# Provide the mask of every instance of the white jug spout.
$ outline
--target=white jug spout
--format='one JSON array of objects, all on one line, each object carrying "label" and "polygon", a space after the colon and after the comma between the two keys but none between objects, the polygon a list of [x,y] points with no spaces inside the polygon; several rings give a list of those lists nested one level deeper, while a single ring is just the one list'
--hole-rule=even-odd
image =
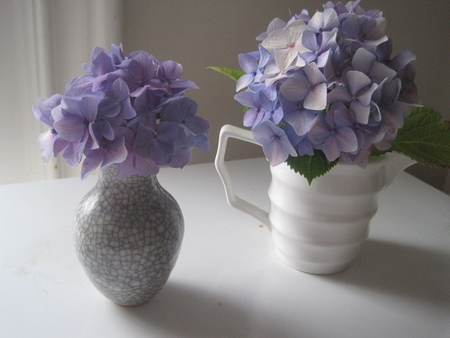
[{"label": "white jug spout", "polygon": [[397,177],[400,173],[408,167],[416,163],[417,162],[408,157],[396,152],[386,153],[387,160],[386,165],[386,187],[390,185]]}]

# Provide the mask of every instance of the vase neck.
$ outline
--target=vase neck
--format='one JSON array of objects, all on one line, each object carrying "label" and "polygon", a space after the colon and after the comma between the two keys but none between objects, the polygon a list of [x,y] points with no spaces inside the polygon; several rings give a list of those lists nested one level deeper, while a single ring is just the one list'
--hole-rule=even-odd
[{"label": "vase neck", "polygon": [[117,178],[117,164],[113,164],[101,169],[99,177],[98,184],[102,186],[113,186],[117,185],[128,186],[144,186],[148,187],[159,186],[159,183],[156,175],[146,175],[148,176],[140,175],[133,175],[129,177],[122,179]]}]

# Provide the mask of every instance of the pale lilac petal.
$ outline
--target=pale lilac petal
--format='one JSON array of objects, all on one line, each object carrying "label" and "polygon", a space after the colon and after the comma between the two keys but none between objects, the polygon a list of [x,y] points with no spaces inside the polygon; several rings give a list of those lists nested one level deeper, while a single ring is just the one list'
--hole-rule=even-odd
[{"label": "pale lilac petal", "polygon": [[189,148],[185,147],[181,147],[183,148],[176,149],[173,154],[171,162],[169,164],[170,167],[175,168],[182,168],[190,161],[192,157],[192,153]]},{"label": "pale lilac petal", "polygon": [[323,12],[323,30],[326,31],[331,30],[339,26],[339,19],[337,13],[334,9],[330,8],[326,8]]},{"label": "pale lilac petal", "polygon": [[342,128],[343,127],[351,126],[353,123],[350,117],[349,111],[347,109],[342,103],[339,102],[332,106],[333,107],[329,110],[334,111],[334,119],[335,125]]},{"label": "pale lilac petal", "polygon": [[402,51],[389,62],[389,67],[390,67],[395,70],[399,70],[403,68],[408,64],[413,61],[416,60],[416,56],[412,53],[409,51]]},{"label": "pale lilac petal", "polygon": [[165,61],[161,63],[159,70],[159,74],[158,75],[163,77],[166,79],[173,80],[177,79],[181,76],[183,72],[183,68],[182,65],[176,62],[169,60],[170,61]]},{"label": "pale lilac petal", "polygon": [[121,111],[121,107],[120,102],[117,101],[117,99],[109,97],[104,97],[100,102],[98,107],[98,111],[100,115],[104,117],[111,118],[117,116]]},{"label": "pale lilac petal", "polygon": [[351,128],[347,127],[344,127],[339,129],[336,134],[335,137],[339,144],[341,151],[348,152],[353,152],[357,150],[358,148],[358,141],[356,135]]},{"label": "pale lilac petal", "polygon": [[56,157],[58,154],[66,149],[70,143],[70,142],[67,141],[59,137],[55,140],[53,148],[54,150],[54,156]]},{"label": "pale lilac petal", "polygon": [[101,128],[102,134],[105,138],[109,140],[113,140],[114,138],[114,133],[113,129],[108,121],[104,121]]},{"label": "pale lilac petal", "polygon": [[63,138],[68,141],[72,142],[76,142],[82,139],[86,133],[87,127],[83,125],[84,120],[81,116],[71,115],[54,123],[54,127],[58,134]]},{"label": "pale lilac petal", "polygon": [[41,154],[42,158],[43,159],[45,164],[47,164],[54,153],[54,144],[58,136],[53,133],[51,129],[48,130],[48,131],[39,135],[38,139],[38,143],[41,149],[43,150]]},{"label": "pale lilac petal", "polygon": [[194,147],[200,151],[207,153],[210,152],[210,143],[207,136],[205,135],[197,135],[199,136],[195,136],[193,142],[193,147]]},{"label": "pale lilac petal", "polygon": [[308,131],[308,136],[311,141],[316,144],[320,144],[326,140],[329,137],[330,133],[330,127],[326,121],[325,118],[324,114],[321,113],[316,117],[312,123],[311,122],[309,133]]},{"label": "pale lilac petal", "polygon": [[142,157],[131,151],[130,151],[126,160],[121,163],[117,164],[117,178],[122,179],[129,177],[134,174],[145,176],[157,174],[159,172],[159,168],[152,159]]},{"label": "pale lilac petal", "polygon": [[201,135],[207,133],[210,127],[210,123],[206,120],[199,116],[193,116],[187,120],[185,124],[187,128],[188,128],[190,132],[196,135]]},{"label": "pale lilac petal", "polygon": [[295,111],[291,113],[285,113],[284,116],[285,120],[292,126],[296,134],[300,136],[305,135],[308,131],[312,122],[314,119],[316,115],[314,113],[307,110],[306,110],[301,111],[303,112]]},{"label": "pale lilac petal", "polygon": [[119,101],[123,101],[129,99],[129,90],[128,86],[124,80],[120,78],[113,82],[112,87],[114,94],[115,98]]},{"label": "pale lilac petal", "polygon": [[363,48],[359,48],[355,53],[352,60],[352,65],[354,69],[361,72],[365,74],[369,74],[375,61],[376,61],[376,56],[370,52]]},{"label": "pale lilac petal", "polygon": [[325,83],[322,83],[315,86],[310,90],[303,103],[303,104],[306,109],[317,110],[322,110],[326,108],[327,102],[327,88]]},{"label": "pale lilac petal", "polygon": [[373,92],[378,88],[378,85],[375,83],[373,83],[367,90],[362,93],[358,95],[358,101],[359,101],[364,105],[368,106],[370,104]]},{"label": "pale lilac petal", "polygon": [[396,71],[379,62],[375,62],[373,66],[369,75],[371,77],[372,81],[378,84],[379,84],[386,79],[389,81],[393,80],[396,76],[397,75]]},{"label": "pale lilac petal", "polygon": [[111,44],[111,56],[113,63],[113,64],[118,65],[125,59],[123,52],[123,48],[122,44],[119,45]]},{"label": "pale lilac petal", "polygon": [[310,26],[314,28],[318,31],[322,30],[324,22],[324,18],[323,16],[324,14],[325,13],[317,11],[308,22],[308,26]]},{"label": "pale lilac petal", "polygon": [[379,18],[373,19],[376,23],[374,27],[367,32],[366,32],[365,36],[367,40],[380,41],[378,44],[385,41],[385,39],[387,39],[384,35],[385,28],[387,23],[385,18],[381,17]]},{"label": "pale lilac petal", "polygon": [[248,109],[244,115],[243,121],[243,125],[246,127],[252,127],[258,125],[261,121],[264,115],[259,113],[257,110],[253,109]]},{"label": "pale lilac petal", "polygon": [[234,98],[236,100],[242,105],[246,107],[254,107],[255,103],[254,102],[254,93],[248,90],[244,92],[241,92],[235,95]]},{"label": "pale lilac petal", "polygon": [[262,145],[264,153],[272,166],[275,166],[283,162],[287,159],[289,155],[294,156],[298,156],[294,148],[291,144],[286,134],[283,130],[272,123],[267,121],[257,126],[253,131],[253,135],[256,141]]},{"label": "pale lilac petal", "polygon": [[276,50],[274,53],[275,60],[278,67],[281,71],[285,70],[291,65],[295,58],[299,55],[298,51],[295,50],[291,48],[288,48],[284,49]]},{"label": "pale lilac petal", "polygon": [[324,153],[328,161],[331,162],[340,157],[341,151],[340,147],[339,147],[337,139],[333,136],[329,137],[324,141],[322,146],[321,149]]},{"label": "pale lilac petal", "polygon": [[87,137],[85,137],[82,141],[78,142],[70,142],[65,149],[63,154],[63,158],[69,165],[73,166],[77,166],[81,161],[84,149],[87,142]]},{"label": "pale lilac petal", "polygon": [[267,38],[262,41],[262,46],[270,52],[272,52],[279,49],[284,49],[290,42],[290,34],[288,30],[276,30],[270,33],[267,37]]},{"label": "pale lilac petal", "polygon": [[322,41],[320,50],[327,50],[332,47],[336,45],[336,37],[337,33],[334,31],[330,32],[322,32]]},{"label": "pale lilac petal", "polygon": [[357,122],[363,124],[367,124],[369,120],[370,111],[370,107],[362,104],[358,101],[353,101],[350,105],[350,110],[355,114]]},{"label": "pale lilac petal", "polygon": [[270,22],[268,26],[267,31],[259,35],[256,39],[257,41],[261,41],[265,39],[271,32],[282,29],[286,27],[286,22],[278,18],[275,18]]},{"label": "pale lilac petal", "polygon": [[238,61],[241,68],[244,72],[249,73],[250,73],[256,70],[257,66],[257,62],[255,58],[251,55],[247,54],[239,54],[238,57]]},{"label": "pale lilac petal", "polygon": [[302,156],[306,155],[313,156],[314,154],[314,150],[313,145],[309,138],[307,137],[305,137],[298,143],[297,148],[298,155]]},{"label": "pale lilac petal", "polygon": [[307,77],[309,83],[313,85],[326,82],[326,79],[316,64],[312,63],[305,66],[304,70]]},{"label": "pale lilac petal", "polygon": [[284,97],[293,102],[301,101],[307,96],[310,90],[310,85],[308,82],[307,78],[302,75],[297,75],[299,76],[294,76],[289,78],[281,85],[280,90]]},{"label": "pale lilac petal", "polygon": [[340,102],[350,102],[352,99],[352,97],[345,86],[339,86],[335,88],[329,93],[328,92],[327,98],[329,103]]},{"label": "pale lilac petal", "polygon": [[327,62],[331,52],[331,50],[327,50],[327,51],[321,53],[317,58],[316,63],[319,68],[322,68],[326,66]]},{"label": "pale lilac petal", "polygon": [[132,106],[129,98],[124,101],[122,101],[121,106],[121,116],[125,119],[131,119],[135,117],[136,117],[137,114],[135,110]]},{"label": "pale lilac petal", "polygon": [[111,72],[115,70],[113,66],[111,57],[102,49],[98,47],[97,46],[94,50],[93,54],[94,60],[93,58],[91,66],[90,68],[95,77],[96,76],[103,75]]},{"label": "pale lilac petal", "polygon": [[319,50],[319,46],[317,43],[317,41],[316,34],[310,31],[307,30],[303,33],[302,38],[302,42],[303,46],[314,52]]},{"label": "pale lilac petal", "polygon": [[309,51],[301,54],[301,58],[308,64],[317,60],[318,58],[318,54],[317,56],[316,52]]},{"label": "pale lilac petal", "polygon": [[240,77],[236,83],[236,90],[237,92],[245,88],[251,83],[252,83],[254,79],[254,75],[250,74],[244,74],[244,75]]},{"label": "pale lilac petal", "polygon": [[173,122],[167,122],[165,121],[160,123],[157,129],[157,136],[159,141],[170,144],[175,142],[180,128],[178,124]]},{"label": "pale lilac petal", "polygon": [[372,82],[368,76],[361,72],[357,71],[348,71],[346,77],[348,82],[349,90],[350,94],[355,95],[362,89],[367,86],[371,84]]},{"label": "pale lilac petal", "polygon": [[81,179],[83,180],[101,164],[103,160],[104,155],[104,151],[101,149],[95,149],[97,150],[92,150],[89,154],[84,160],[81,169]]},{"label": "pale lilac petal", "polygon": [[104,159],[102,164],[102,168],[107,166],[113,163],[120,163],[124,161],[127,157],[128,154],[127,149],[125,145],[125,139],[124,137],[120,137],[109,145],[106,149],[105,152]]}]

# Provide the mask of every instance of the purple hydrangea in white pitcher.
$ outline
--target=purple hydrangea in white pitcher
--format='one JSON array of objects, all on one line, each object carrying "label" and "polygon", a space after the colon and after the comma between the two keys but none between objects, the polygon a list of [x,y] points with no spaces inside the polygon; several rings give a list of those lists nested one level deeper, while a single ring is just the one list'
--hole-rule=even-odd
[{"label": "purple hydrangea in white pitcher", "polygon": [[310,181],[326,173],[340,160],[363,167],[367,165],[369,156],[394,151],[402,153],[418,162],[439,167],[450,167],[450,125],[440,122],[441,116],[430,108],[419,106],[415,81],[415,69],[411,62],[415,60],[415,55],[407,50],[392,56],[393,40],[385,35],[386,21],[381,10],[365,10],[359,5],[360,1],[350,1],[345,5],[341,2],[326,2],[322,10],[311,14],[306,10],[294,15],[286,22],[276,17],[267,27],[267,31],[258,36],[258,50],[239,55],[239,61],[242,71],[218,67],[210,67],[237,80],[237,101],[246,107],[243,124],[251,129],[255,140],[262,145],[264,153],[273,167],[285,161],[295,171],[306,177]]},{"label": "purple hydrangea in white pitcher", "polygon": [[[254,217],[270,230],[276,252],[282,261],[300,271],[318,274],[337,273],[347,268],[358,254],[360,245],[369,235],[369,223],[378,210],[378,194],[393,181],[399,173],[415,161],[437,167],[450,167],[450,123],[441,122],[441,115],[432,109],[419,104],[415,82],[414,55],[407,50],[392,56],[393,41],[385,35],[386,20],[380,10],[363,10],[357,1],[350,1],[345,5],[341,2],[327,2],[321,11],[311,14],[306,10],[293,16],[286,22],[277,18],[268,25],[267,30],[257,37],[259,50],[239,55],[240,70],[216,67],[210,67],[237,80],[236,100],[246,107],[242,123],[250,130],[228,125],[222,126],[216,159],[216,167],[224,185],[227,199],[230,205]],[[270,164],[271,180],[269,190],[270,212],[236,196],[224,159],[227,141],[231,137],[260,145]]]}]

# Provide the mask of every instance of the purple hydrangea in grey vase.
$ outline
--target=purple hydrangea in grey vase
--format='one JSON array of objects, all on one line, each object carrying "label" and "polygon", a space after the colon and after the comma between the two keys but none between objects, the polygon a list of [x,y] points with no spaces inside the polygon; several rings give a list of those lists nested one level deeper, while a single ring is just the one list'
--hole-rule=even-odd
[{"label": "purple hydrangea in grey vase", "polygon": [[101,168],[97,184],[83,199],[76,210],[74,239],[77,255],[89,278],[99,291],[117,304],[129,306],[143,304],[156,295],[165,284],[176,262],[180,249],[184,231],[184,221],[180,207],[173,197],[160,186],[156,175],[162,165],[181,169],[190,161],[193,147],[204,152],[209,152],[208,136],[210,123],[197,115],[198,105],[185,95],[186,90],[199,88],[191,81],[179,79],[183,71],[182,65],[174,61],[161,62],[146,51],[136,51],[125,57],[121,46],[112,45],[111,52],[97,46],[92,54],[90,63],[82,66],[86,74],[72,80],[67,86],[64,95],[56,94],[45,100],[41,99],[33,110],[35,117],[49,127],[48,131],[40,135],[38,139],[44,161],[48,162],[51,156],[60,154],[68,164],[75,166],[82,162],[81,177],[85,178],[97,168]]}]

